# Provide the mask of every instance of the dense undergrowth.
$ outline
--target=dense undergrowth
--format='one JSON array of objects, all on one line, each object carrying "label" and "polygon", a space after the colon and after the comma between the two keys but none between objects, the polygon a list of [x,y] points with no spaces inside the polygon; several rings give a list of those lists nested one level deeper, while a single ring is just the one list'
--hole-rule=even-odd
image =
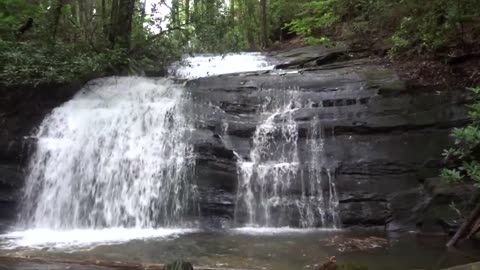
[{"label": "dense undergrowth", "polygon": [[446,160],[451,163],[449,168],[443,169],[441,175],[448,183],[473,182],[476,186],[480,187],[480,122],[480,87],[470,89],[474,98],[473,104],[469,106],[470,109],[469,114],[472,120],[472,123],[464,127],[453,129],[451,136],[454,138],[454,147],[445,150],[443,154]]},{"label": "dense undergrowth", "polygon": [[2,41],[0,44],[0,58],[2,71],[0,74],[0,81],[6,84],[15,84],[17,83],[34,85],[45,82],[55,82],[59,83],[71,81],[88,74],[97,72],[101,73],[110,70],[114,70],[118,67],[124,64],[125,58],[121,51],[111,50],[104,50],[98,53],[90,50],[83,50],[72,46],[61,44],[57,44],[51,47],[29,42],[10,42]]},{"label": "dense undergrowth", "polygon": [[94,74],[142,73],[148,71],[159,74],[163,71],[165,66],[187,53],[226,52],[269,49],[293,37],[300,36],[306,43],[332,45],[337,41],[345,41],[353,48],[363,48],[380,47],[392,56],[408,54],[414,56],[430,56],[445,59],[453,56],[479,54],[480,30],[480,0],[436,0],[428,1],[406,0],[248,0],[164,0],[152,1],[153,6],[147,6],[143,0],[1,0],[0,5],[0,82],[4,84],[34,84],[50,82],[64,82]]},{"label": "dense undergrowth", "polygon": [[304,37],[311,43],[325,43],[329,37],[333,37],[342,39],[365,46],[370,46],[380,40],[386,43],[392,54],[408,52],[416,55],[428,53],[436,54],[443,53],[452,53],[456,50],[467,53],[476,48],[475,46],[480,40],[480,0],[434,0],[428,1],[406,0],[314,0],[308,1],[303,5],[304,11],[287,25],[291,30]]},{"label": "dense undergrowth", "polygon": [[[49,83],[60,83],[112,74],[141,74],[147,71],[159,73],[164,72],[164,67],[181,56],[183,52],[179,39],[168,38],[168,33],[153,32],[151,27],[158,23],[143,15],[139,1],[128,0],[134,5],[132,10],[120,10],[114,5],[124,1],[68,1],[64,0],[52,1],[5,0],[0,3],[0,83],[4,85],[33,85]],[[115,17],[126,17],[117,19],[119,24],[127,19],[127,24],[115,31]],[[127,41],[122,40],[126,34]]]}]

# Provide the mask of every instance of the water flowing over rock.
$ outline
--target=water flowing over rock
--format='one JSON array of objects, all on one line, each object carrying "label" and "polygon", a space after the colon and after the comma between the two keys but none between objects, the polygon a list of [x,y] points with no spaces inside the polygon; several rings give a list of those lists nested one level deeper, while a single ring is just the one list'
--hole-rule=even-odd
[{"label": "water flowing over rock", "polygon": [[[342,226],[384,226],[390,230],[415,230],[417,225],[428,219],[441,224],[446,216],[441,214],[434,216],[424,214],[434,207],[431,199],[434,195],[424,185],[427,178],[438,175],[441,165],[441,153],[450,143],[449,128],[465,124],[468,120],[466,105],[469,99],[463,92],[426,89],[411,89],[389,68],[372,59],[359,59],[322,64],[314,62],[330,53],[317,48],[319,56],[311,55],[313,48],[309,48],[308,66],[303,59],[291,59],[285,62],[296,64],[295,69],[228,74],[190,80],[186,86],[192,100],[191,112],[198,135],[194,143],[197,155],[197,177],[201,193],[200,210],[206,216],[218,216],[221,224],[235,218],[238,224],[248,224],[260,226],[327,227]],[[232,160],[240,160],[240,170]],[[290,150],[282,156],[282,147]],[[274,156],[261,156],[266,151]],[[296,58],[283,53],[282,57]],[[295,127],[292,133],[287,127]],[[273,206],[282,205],[281,210]],[[306,200],[311,203],[302,205]]]},{"label": "water flowing over rock", "polygon": [[[258,54],[207,56],[187,59],[191,65],[171,70],[180,79],[190,79],[182,86],[163,79],[110,78],[93,81],[69,101],[72,92],[23,89],[17,93],[32,93],[20,96],[21,114],[13,107],[4,120],[7,128],[0,131],[0,229],[12,223],[16,203],[23,202],[21,221],[22,227],[55,229],[125,227],[151,228],[193,226],[222,227],[244,226],[263,227],[313,227],[382,226],[389,230],[414,230],[420,224],[441,224],[449,221],[444,213],[450,203],[435,187],[442,152],[451,142],[449,129],[469,122],[466,106],[470,99],[463,92],[416,88],[412,89],[390,68],[373,59],[349,59],[345,48],[326,49],[318,46],[298,49],[267,58]],[[460,190],[447,195],[460,203],[464,192]],[[46,116],[39,127],[34,120]],[[24,185],[25,197],[17,195]]]},{"label": "water flowing over rock", "polygon": [[[319,121],[312,122],[312,133],[308,140],[312,147],[310,155],[312,160],[301,160],[298,151],[298,127],[292,116],[301,105],[296,103],[295,91],[289,91],[286,99],[280,99],[287,103],[278,105],[275,100],[270,100],[262,110],[261,114],[267,119],[260,121],[253,135],[252,149],[247,160],[239,159],[238,163],[239,179],[235,212],[238,224],[242,212],[246,212],[248,217],[246,222],[239,222],[252,226],[280,227],[292,225],[306,228],[311,227],[335,227],[339,222],[336,214],[338,201],[330,167],[326,169],[328,173],[328,187],[325,196],[323,195],[322,178],[322,163],[317,159],[322,158],[323,145]],[[291,200],[291,190],[299,179],[301,183],[301,198]],[[308,163],[308,177],[304,178],[301,174],[301,163]],[[292,224],[292,215],[298,217],[298,222]],[[274,112],[270,113],[268,107],[273,107]]]},{"label": "water flowing over rock", "polygon": [[90,83],[71,100],[53,111],[41,124],[36,135],[37,141],[36,148],[29,165],[21,220],[26,227],[58,229],[117,227],[121,226],[146,228],[173,225],[180,226],[190,212],[195,210],[195,186],[188,181],[194,165],[192,148],[186,144],[189,128],[182,112],[182,90],[165,80],[157,80],[125,77],[102,79]]},{"label": "water flowing over rock", "polygon": [[274,65],[274,61],[271,59],[268,61],[266,56],[259,53],[241,53],[237,54],[211,55],[199,55],[190,57],[186,57],[179,62],[174,64],[170,69],[170,73],[177,78],[188,79],[210,76],[222,74],[241,72],[265,70],[273,69]]}]

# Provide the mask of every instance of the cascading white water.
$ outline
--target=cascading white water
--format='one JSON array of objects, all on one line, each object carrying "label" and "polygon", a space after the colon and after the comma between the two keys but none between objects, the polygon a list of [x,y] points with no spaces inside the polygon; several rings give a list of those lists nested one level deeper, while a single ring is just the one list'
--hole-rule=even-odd
[{"label": "cascading white water", "polygon": [[[318,120],[312,122],[307,142],[310,147],[310,160],[300,160],[298,147],[299,135],[299,127],[292,115],[301,105],[296,99],[293,91],[286,100],[290,100],[283,104],[268,103],[274,104],[273,108],[268,108],[264,106],[262,114],[268,115],[257,127],[253,137],[253,143],[249,161],[240,159],[238,163],[239,182],[237,192],[236,213],[246,212],[248,216],[247,226],[260,227],[279,227],[291,225],[289,215],[298,215],[299,222],[293,226],[307,228],[314,227],[337,228],[339,222],[337,213],[338,199],[336,193],[333,168],[328,168],[323,160],[324,142],[321,125]],[[296,189],[300,189],[300,195],[292,196]],[[308,174],[305,178],[304,166],[308,166]],[[302,187],[297,187],[300,182]]]},{"label": "cascading white water", "polygon": [[270,70],[274,67],[273,62],[268,60],[267,57],[259,53],[239,53],[237,54],[213,55],[200,55],[192,57],[187,57],[178,63],[172,66],[170,73],[178,78],[187,78],[189,79],[230,73],[266,70]]},{"label": "cascading white water", "polygon": [[[16,230],[0,237],[8,240],[10,247],[25,246],[85,246],[144,238],[159,237],[193,231],[179,228],[193,225],[188,217],[195,217],[198,209],[196,186],[188,180],[194,166],[194,154],[187,137],[191,128],[183,113],[184,101],[182,97],[183,87],[164,79],[150,79],[135,77],[116,77],[97,80],[89,84],[70,101],[57,108],[43,121],[36,134],[37,145],[30,162],[20,217]],[[247,53],[237,55],[188,57],[186,62],[172,66],[172,75],[181,78],[193,78],[216,74],[273,68],[261,54]],[[176,228],[158,228],[162,226]]]},{"label": "cascading white water", "polygon": [[[250,161],[240,161],[239,168],[240,182],[238,188],[237,208],[245,207],[248,214],[248,223],[251,225],[259,225],[268,227],[277,225],[275,221],[271,219],[271,213],[275,207],[280,206],[280,210],[284,210],[284,196],[290,187],[292,178],[297,175],[299,163],[298,157],[297,142],[298,134],[295,123],[291,118],[292,109],[289,109],[294,103],[288,103],[266,118],[266,120],[257,127],[253,137],[253,147],[250,153]],[[275,138],[279,132],[282,138],[279,141]],[[276,121],[278,117],[283,117],[283,122]]]},{"label": "cascading white water", "polygon": [[[191,127],[183,113],[184,103],[182,87],[164,79],[150,79],[134,77],[113,77],[93,81],[72,99],[54,110],[41,124],[36,134],[37,144],[29,165],[20,220],[17,229],[27,229],[3,235],[13,246],[78,246],[163,236],[192,231],[179,228],[192,225],[189,218],[196,216],[196,185],[190,181],[195,159],[192,147],[187,142]],[[255,133],[249,161],[238,161],[240,179],[237,203],[237,209],[247,211],[250,225],[279,227],[288,225],[286,216],[293,207],[300,218],[299,227],[334,227],[338,218],[334,215],[337,205],[334,184],[334,170],[321,166],[322,138],[318,124],[311,135],[313,148],[318,150],[310,161],[300,160],[298,153],[298,127],[292,116],[299,105],[293,95],[289,102],[269,100],[262,111],[265,116]],[[236,55],[195,57],[187,59],[188,65],[175,67],[172,73],[181,78],[192,78],[225,73],[273,69],[271,63],[261,54],[248,53]],[[302,182],[301,195],[292,200],[288,197],[300,177]],[[304,181],[302,167],[305,162],[314,165],[309,167],[309,181]],[[326,184],[330,189],[326,192],[322,191]]]},{"label": "cascading white water", "polygon": [[25,190],[25,195],[21,223],[27,228],[65,229],[126,227],[149,228],[172,225],[181,226],[187,213],[194,210],[195,194],[195,186],[188,182],[188,174],[194,164],[193,152],[186,139],[189,126],[182,113],[182,89],[163,79],[157,80],[133,77],[114,77],[98,80],[87,86],[70,101],[57,108],[42,122],[37,133],[37,147],[31,159]]},{"label": "cascading white water", "polygon": [[[302,227],[310,227],[318,225],[329,228],[337,228],[340,222],[338,215],[338,198],[335,185],[335,168],[331,167],[325,162],[324,147],[324,136],[321,123],[317,118],[312,121],[307,140],[307,144],[310,150],[310,159],[308,165],[308,179],[303,184],[301,199],[296,202],[301,217],[300,221]],[[324,193],[325,187],[327,187]]]}]

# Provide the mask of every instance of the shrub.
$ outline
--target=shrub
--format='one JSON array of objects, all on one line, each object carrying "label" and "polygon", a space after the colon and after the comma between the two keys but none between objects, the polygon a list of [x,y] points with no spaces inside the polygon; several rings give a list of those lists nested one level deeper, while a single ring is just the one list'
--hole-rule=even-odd
[{"label": "shrub", "polygon": [[441,173],[442,178],[448,182],[453,183],[468,181],[475,183],[475,185],[480,186],[480,123],[480,87],[476,88],[470,89],[473,93],[475,99],[474,104],[470,106],[469,114],[472,119],[472,123],[466,127],[454,129],[451,134],[454,139],[454,147],[445,150],[443,156],[448,160],[453,160],[459,163],[460,165],[454,168],[444,168]]},{"label": "shrub", "polygon": [[366,43],[384,36],[391,38],[393,46],[393,52],[400,52],[412,49],[434,52],[454,46],[461,47],[466,44],[473,44],[479,41],[480,23],[478,19],[480,15],[480,0],[436,0],[428,1],[406,0],[313,0],[303,5],[303,11],[292,21],[286,25],[289,30],[305,38],[315,37],[319,32],[323,35],[338,26],[342,29],[341,34],[351,40],[358,40]]}]

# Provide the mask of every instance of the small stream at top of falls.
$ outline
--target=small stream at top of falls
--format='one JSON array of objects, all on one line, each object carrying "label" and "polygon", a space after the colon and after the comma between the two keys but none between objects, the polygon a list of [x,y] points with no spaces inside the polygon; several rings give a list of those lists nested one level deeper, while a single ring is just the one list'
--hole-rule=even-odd
[{"label": "small stream at top of falls", "polygon": [[172,65],[169,73],[178,78],[189,79],[230,73],[254,71],[266,70],[270,70],[274,68],[274,61],[259,53],[241,53],[235,54],[229,53],[231,54],[219,55],[199,55],[190,57],[186,57],[180,61]]}]

